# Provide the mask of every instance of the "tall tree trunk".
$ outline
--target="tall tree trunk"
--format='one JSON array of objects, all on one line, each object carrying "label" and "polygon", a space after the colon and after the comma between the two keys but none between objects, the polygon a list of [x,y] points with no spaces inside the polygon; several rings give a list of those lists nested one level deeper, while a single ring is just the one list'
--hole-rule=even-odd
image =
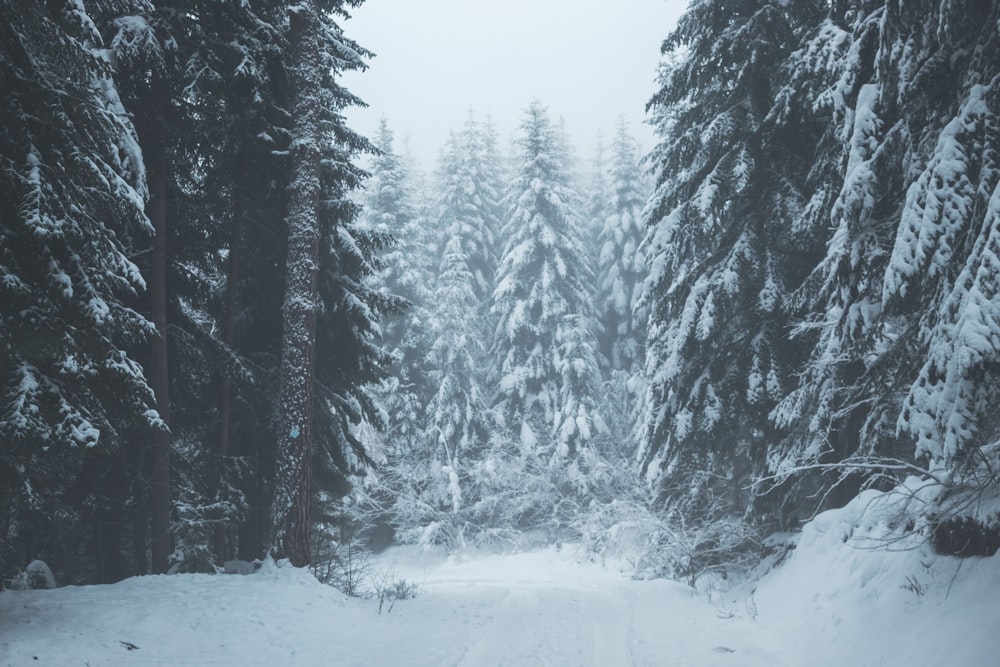
[{"label": "tall tree trunk", "polygon": [[132,576],[140,576],[149,574],[147,533],[149,528],[146,481],[150,478],[146,457],[146,447],[141,441],[141,436],[131,435],[136,442],[128,447],[126,464],[129,483],[129,517],[132,527],[132,542],[131,546],[133,567]]},{"label": "tall tree trunk", "polygon": [[321,82],[319,47],[319,14],[314,0],[303,0],[292,9],[290,15],[291,80],[295,96],[292,115],[295,120],[292,154],[294,171],[289,203],[285,298],[283,306],[283,330],[280,381],[278,443],[269,550],[274,557],[289,559],[294,566],[306,566],[310,559],[310,525],[312,425],[319,235],[321,111],[319,97]]},{"label": "tall tree trunk", "polygon": [[150,318],[156,329],[151,345],[150,382],[156,398],[156,407],[165,427],[154,429],[150,453],[151,465],[151,565],[153,574],[166,573],[172,547],[170,534],[171,480],[171,455],[169,378],[167,348],[167,302],[166,293],[167,255],[167,217],[166,208],[167,186],[166,141],[164,127],[166,106],[162,80],[158,76],[152,81],[153,118],[150,141],[143,148],[146,154],[150,197],[146,211],[154,230],[154,238],[149,275]]},{"label": "tall tree trunk", "polygon": [[147,549],[146,532],[148,524],[146,510],[144,503],[136,503],[131,516],[133,528],[132,536],[133,570],[132,574],[136,576],[141,576],[148,573]]},{"label": "tall tree trunk", "polygon": [[[238,212],[234,217],[233,228],[229,252],[227,276],[226,306],[222,330],[222,343],[231,350],[235,343],[235,325],[240,275],[241,235],[240,231],[241,217]],[[220,490],[225,482],[225,460],[229,453],[232,388],[230,377],[224,374],[220,391],[219,418],[219,427],[217,447],[218,459],[218,477],[216,481],[216,490]],[[213,529],[213,551],[218,562],[224,562],[227,557],[226,533],[228,528],[222,524],[217,524]]]}]

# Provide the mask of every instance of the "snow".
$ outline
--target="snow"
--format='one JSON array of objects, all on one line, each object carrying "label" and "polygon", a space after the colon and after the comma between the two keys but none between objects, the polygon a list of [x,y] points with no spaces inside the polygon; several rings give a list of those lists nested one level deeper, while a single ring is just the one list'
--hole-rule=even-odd
[{"label": "snow", "polygon": [[919,535],[901,536],[892,522],[909,503],[927,501],[935,486],[912,478],[889,494],[866,490],[842,509],[825,512],[804,527],[797,547],[786,564],[761,581],[753,598],[762,625],[781,619],[780,630],[790,655],[811,656],[801,663],[816,667],[854,665],[915,666],[921,665],[980,666],[995,664],[1000,650],[1000,620],[992,594],[1000,584],[1000,557],[961,559],[937,556]]},{"label": "snow", "polygon": [[0,664],[183,665],[428,665],[660,665],[664,655],[683,665],[779,665],[774,646],[762,646],[751,622],[719,618],[714,608],[682,585],[663,581],[639,582],[551,550],[466,560],[442,559],[426,552],[409,552],[410,562],[385,571],[420,586],[416,599],[396,601],[389,613],[379,613],[379,600],[348,599],[302,570],[271,565],[250,576],[175,575],[135,578],[110,586],[70,587],[53,591],[11,591],[0,594],[0,611],[6,629],[0,642]]},{"label": "snow", "polygon": [[860,540],[876,531],[886,512],[872,511],[879,494],[869,491],[843,509],[825,513],[805,527],[796,550],[749,594],[735,589],[708,597],[686,586],[665,580],[639,581],[625,578],[610,560],[605,567],[589,562],[570,545],[525,553],[453,556],[416,546],[392,548],[372,562],[375,582],[385,587],[404,581],[418,588],[416,598],[391,602],[347,597],[300,569],[268,562],[254,575],[183,575],[138,577],[112,585],[1,593],[0,665],[338,665],[342,666],[643,665],[815,667],[853,665],[980,667],[991,663],[1000,648],[1000,623],[993,594],[1000,582],[1000,557],[959,560],[934,556],[918,544],[907,550],[870,550]]}]

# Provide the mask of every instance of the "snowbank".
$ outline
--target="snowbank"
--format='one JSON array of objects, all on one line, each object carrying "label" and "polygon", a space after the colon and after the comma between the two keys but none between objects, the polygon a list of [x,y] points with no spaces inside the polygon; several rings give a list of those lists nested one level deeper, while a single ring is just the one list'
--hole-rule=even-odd
[{"label": "snowbank", "polygon": [[755,609],[760,622],[785,638],[789,655],[811,656],[806,664],[815,667],[848,665],[981,667],[1000,664],[1000,614],[997,607],[997,593],[1000,589],[1000,556],[961,559],[935,555],[923,535],[906,533],[904,509],[933,499],[939,487],[912,477],[901,487],[890,493],[866,491],[842,509],[825,512],[804,526],[797,547],[784,564],[762,580],[746,606]]}]

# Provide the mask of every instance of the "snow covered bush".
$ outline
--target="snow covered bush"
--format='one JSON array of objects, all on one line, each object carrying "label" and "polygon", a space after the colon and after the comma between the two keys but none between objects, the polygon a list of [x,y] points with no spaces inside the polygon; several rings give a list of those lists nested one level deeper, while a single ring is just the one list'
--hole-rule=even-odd
[{"label": "snow covered bush", "polygon": [[759,536],[748,523],[724,514],[697,521],[690,520],[681,508],[675,507],[657,510],[642,502],[616,500],[604,505],[593,504],[581,521],[580,529],[584,547],[605,565],[611,564],[637,578],[671,578],[697,587],[705,578],[726,579],[736,573],[748,571],[758,560],[761,552]]},{"label": "snow covered bush", "polygon": [[25,569],[6,581],[7,587],[13,590],[31,590],[52,589],[57,588],[57,584],[53,572],[45,562],[37,559],[29,563]]}]

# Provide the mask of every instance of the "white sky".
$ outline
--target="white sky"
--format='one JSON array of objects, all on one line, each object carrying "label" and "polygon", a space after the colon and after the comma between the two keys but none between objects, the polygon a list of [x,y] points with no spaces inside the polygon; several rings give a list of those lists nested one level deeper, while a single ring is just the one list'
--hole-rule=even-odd
[{"label": "white sky", "polygon": [[645,124],[645,105],[654,92],[660,45],[687,5],[687,0],[367,0],[344,25],[345,33],[376,54],[366,72],[345,74],[344,84],[371,106],[348,112],[349,125],[370,137],[383,114],[396,134],[398,151],[410,149],[426,171],[432,170],[450,129],[460,129],[471,107],[481,119],[490,114],[505,145],[513,137],[525,107],[536,98],[548,107],[554,120],[562,116],[576,148],[581,170],[591,161],[598,131],[603,133],[607,145],[622,114],[645,152],[653,146],[652,128]]}]

